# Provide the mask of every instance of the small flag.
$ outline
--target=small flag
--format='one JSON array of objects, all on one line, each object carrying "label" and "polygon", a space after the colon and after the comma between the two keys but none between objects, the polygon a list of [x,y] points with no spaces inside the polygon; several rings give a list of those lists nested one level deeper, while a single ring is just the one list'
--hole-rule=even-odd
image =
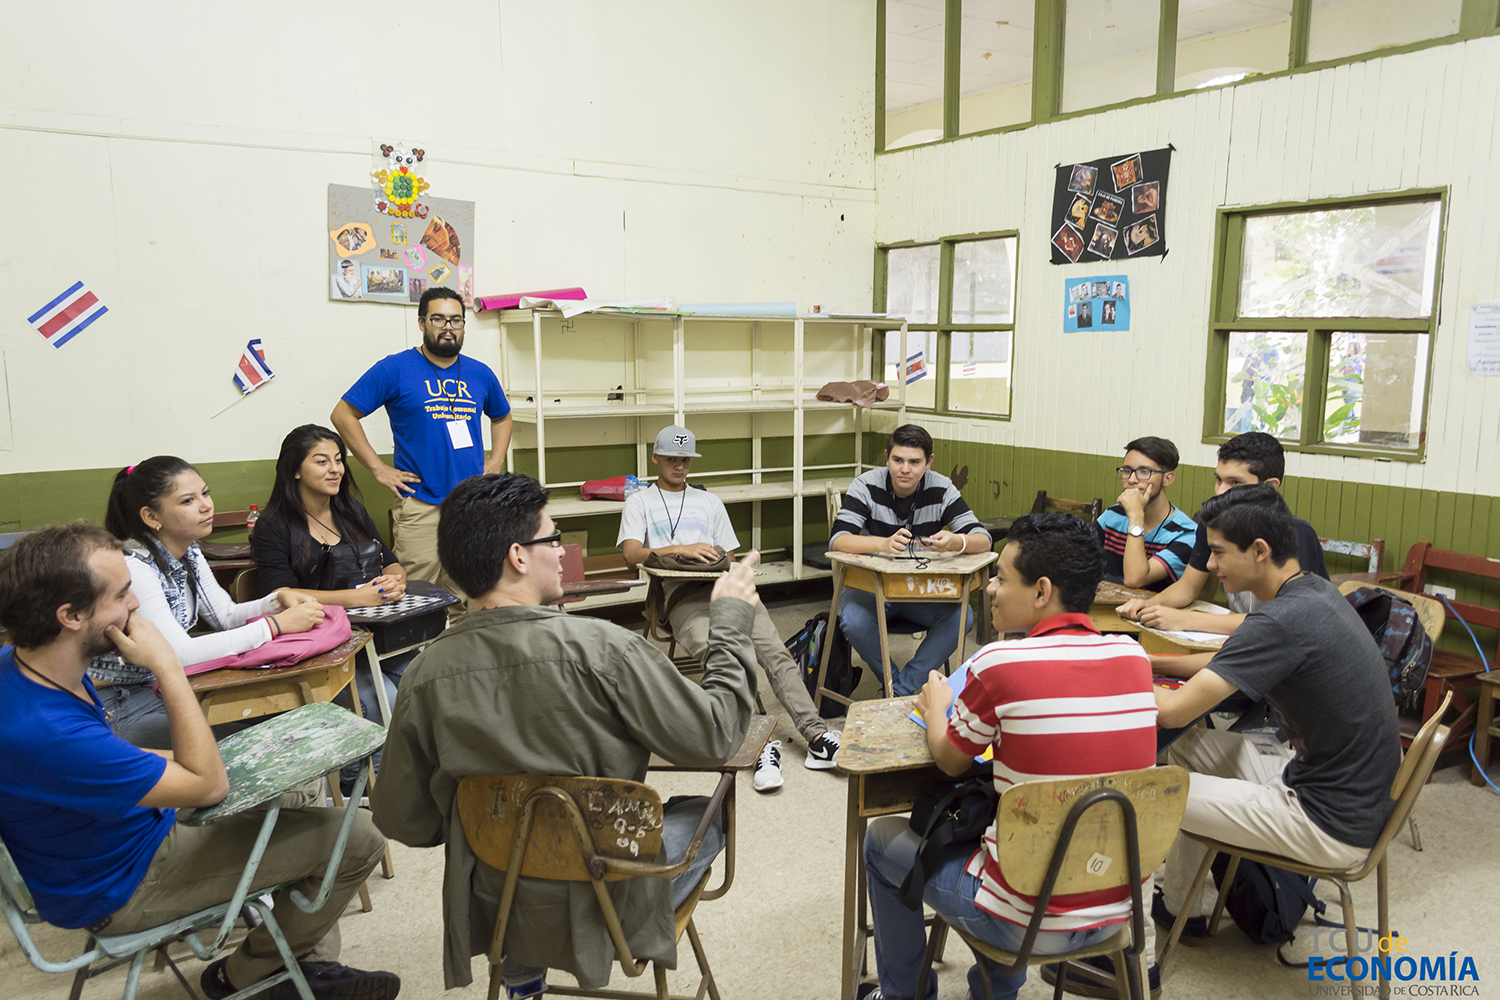
[{"label": "small flag", "polygon": [[965,364],[961,366],[960,377],[977,377],[977,364]]},{"label": "small flag", "polygon": [[256,339],[249,342],[238,364],[238,369],[232,379],[243,394],[248,394],[275,376],[266,363],[261,340]]},{"label": "small flag", "polygon": [[910,355],[907,360],[905,376],[906,384],[910,385],[926,376],[927,372],[923,351],[919,350],[914,354]]},{"label": "small flag", "polygon": [[55,348],[59,348],[109,310],[88,290],[82,281],[78,281],[28,318],[28,322]]}]

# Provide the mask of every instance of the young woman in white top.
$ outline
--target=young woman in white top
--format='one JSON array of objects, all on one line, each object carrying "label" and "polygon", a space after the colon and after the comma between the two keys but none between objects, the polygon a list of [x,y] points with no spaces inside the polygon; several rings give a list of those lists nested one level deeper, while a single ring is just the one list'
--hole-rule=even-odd
[{"label": "young woman in white top", "polygon": [[[191,465],[178,457],[158,456],[121,470],[114,479],[105,516],[105,527],[124,542],[140,615],[156,625],[185,666],[255,649],[279,634],[305,632],[324,619],[321,603],[298,591],[283,588],[258,601],[239,604],[217,583],[197,543],[212,531],[214,505],[204,480]],[[112,653],[96,658],[89,671],[116,733],[133,744],[152,749],[169,749],[171,744],[163,704],[155,694],[150,673]],[[188,635],[200,620],[214,631],[204,635]]]}]

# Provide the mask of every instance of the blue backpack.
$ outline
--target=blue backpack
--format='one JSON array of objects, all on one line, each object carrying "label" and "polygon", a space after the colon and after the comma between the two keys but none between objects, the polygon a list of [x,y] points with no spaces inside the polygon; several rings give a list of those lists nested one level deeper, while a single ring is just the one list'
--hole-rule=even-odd
[{"label": "blue backpack", "polygon": [[1369,630],[1387,664],[1393,695],[1399,703],[1423,687],[1433,655],[1432,642],[1410,602],[1383,589],[1371,587],[1360,587],[1347,594],[1346,598]]}]

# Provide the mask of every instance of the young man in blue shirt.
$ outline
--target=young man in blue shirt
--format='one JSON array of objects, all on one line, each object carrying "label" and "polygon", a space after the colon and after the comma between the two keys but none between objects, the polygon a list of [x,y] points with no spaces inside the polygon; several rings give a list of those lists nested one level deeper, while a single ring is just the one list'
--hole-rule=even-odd
[{"label": "young man in blue shirt", "polygon": [[[437,552],[438,509],[452,488],[467,477],[502,471],[512,431],[511,407],[493,371],[482,362],[461,356],[464,339],[465,313],[461,298],[451,289],[436,286],[423,293],[418,310],[418,324],[423,336],[422,346],[385,357],[370,368],[340,400],[330,417],[353,456],[399,499],[394,511],[393,549],[408,578],[436,582],[448,590],[465,596],[442,568]],[[385,407],[394,439],[394,465],[385,465],[371,444],[360,422],[365,415]],[[492,447],[488,460],[484,454],[480,413],[490,420]],[[462,610],[450,612],[450,622],[462,617]]]},{"label": "young man in blue shirt", "polygon": [[[0,833],[44,920],[60,927],[119,935],[151,928],[231,899],[259,833],[265,810],[252,810],[204,827],[177,826],[174,809],[214,805],[228,793],[228,778],[212,734],[176,656],[154,625],[134,614],[138,604],[119,541],[98,527],[80,522],[36,531],[13,546],[0,566],[0,620],[16,642],[0,651]],[[331,894],[322,908],[309,915],[281,891],[272,911],[318,1000],[394,1000],[401,984],[394,974],[351,969],[333,961],[339,951],[338,917],[381,856],[385,843],[366,813],[357,814]],[[171,755],[133,747],[110,731],[102,704],[85,672],[93,656],[116,648],[157,679],[171,734]],[[291,882],[308,897],[315,896],[343,820],[342,811],[315,809],[282,810],[258,871],[262,884]],[[220,1000],[282,970],[280,953],[266,930],[256,927],[235,952],[205,968],[200,986],[211,1000]],[[271,1000],[295,1000],[295,987],[285,981],[264,994]]]},{"label": "young man in blue shirt", "polygon": [[1197,527],[1193,519],[1170,502],[1165,492],[1174,480],[1179,458],[1177,447],[1168,439],[1146,436],[1127,443],[1124,464],[1116,470],[1123,488],[1116,504],[1104,512],[1095,525],[1104,551],[1104,580],[1135,588],[1161,590],[1181,577],[1190,554]]}]

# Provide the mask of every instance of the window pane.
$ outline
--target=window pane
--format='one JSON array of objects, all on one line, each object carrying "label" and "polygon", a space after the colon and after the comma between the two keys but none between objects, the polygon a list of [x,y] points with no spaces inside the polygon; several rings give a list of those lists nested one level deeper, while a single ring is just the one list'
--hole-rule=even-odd
[{"label": "window pane", "polygon": [[1409,318],[1430,316],[1432,307],[1440,216],[1438,200],[1248,217],[1245,224],[1239,315],[1243,317],[1298,316],[1343,316]]},{"label": "window pane", "polygon": [[1423,0],[1419,3],[1408,0],[1312,0],[1308,59],[1312,63],[1457,33],[1462,0]]},{"label": "window pane", "polygon": [[935,245],[887,250],[887,283],[886,312],[893,316],[906,318],[912,324],[933,324],[937,322],[940,266],[940,247]]},{"label": "window pane", "polygon": [[886,0],[885,99],[885,128],[886,148],[891,149],[942,138],[945,13],[945,0]]},{"label": "window pane", "polygon": [[964,0],[961,29],[960,92],[960,132],[966,134],[1030,121],[1034,13],[1034,0]]},{"label": "window pane", "polygon": [[951,351],[949,370],[949,409],[1008,416],[1010,408],[1011,333],[1007,331],[990,332],[952,332],[950,341]]},{"label": "window pane", "polygon": [[1346,443],[1405,449],[1418,448],[1427,369],[1428,335],[1345,333],[1334,333],[1331,340],[1323,437],[1329,443]]},{"label": "window pane", "polygon": [[1278,438],[1300,440],[1305,367],[1306,335],[1302,333],[1235,332],[1230,334],[1225,396],[1226,404],[1224,433],[1235,434],[1253,430],[1269,433]]},{"label": "window pane", "polygon": [[1157,56],[1160,15],[1160,0],[1068,0],[1065,15],[1064,64],[1061,110],[1067,112],[1108,105],[1156,93]]},{"label": "window pane", "polygon": [[[906,370],[911,381],[907,386],[907,406],[931,408],[935,405],[936,370],[935,372],[937,334],[933,332],[907,331]],[[901,337],[899,329],[885,333],[886,352],[885,380],[891,389],[892,398],[898,395],[901,377],[900,352]]]},{"label": "window pane", "polygon": [[1179,9],[1174,91],[1180,92],[1228,83],[1252,74],[1282,71],[1288,68],[1292,0],[1256,0],[1252,4],[1241,0],[1182,0]]},{"label": "window pane", "polygon": [[1015,285],[1016,237],[1006,237],[997,239],[962,242],[954,246],[952,323],[994,323],[1009,324],[1013,322]]}]

